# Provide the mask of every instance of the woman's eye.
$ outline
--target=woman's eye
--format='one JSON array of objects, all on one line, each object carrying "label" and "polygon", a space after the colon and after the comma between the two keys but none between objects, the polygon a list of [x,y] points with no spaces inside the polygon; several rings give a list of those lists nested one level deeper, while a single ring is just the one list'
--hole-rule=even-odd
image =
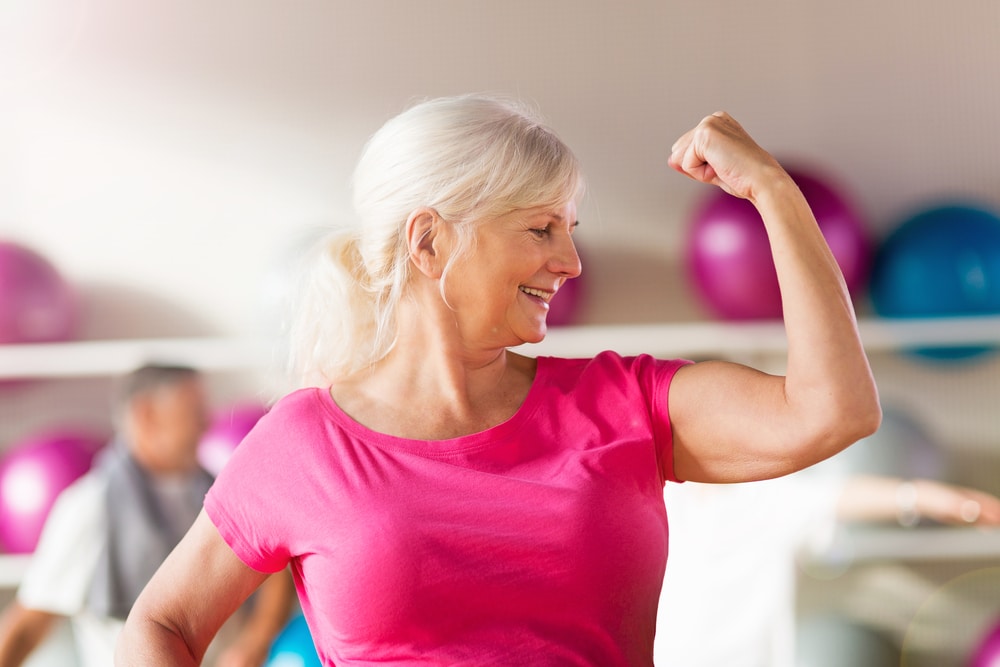
[{"label": "woman's eye", "polygon": [[551,232],[549,226],[541,228],[534,228],[530,229],[531,233],[540,238],[546,236]]}]

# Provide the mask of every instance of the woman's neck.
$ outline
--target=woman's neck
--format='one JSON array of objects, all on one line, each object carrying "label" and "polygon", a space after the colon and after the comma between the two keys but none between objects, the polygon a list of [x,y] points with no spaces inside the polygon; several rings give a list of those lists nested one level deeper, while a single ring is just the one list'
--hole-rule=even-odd
[{"label": "woman's neck", "polygon": [[535,360],[501,349],[492,350],[469,350],[454,337],[440,331],[433,333],[428,326],[404,330],[393,349],[371,369],[363,370],[331,386],[331,395],[343,411],[358,422],[374,430],[396,436],[432,440],[445,439],[482,431],[510,418],[522,404],[534,380]]}]

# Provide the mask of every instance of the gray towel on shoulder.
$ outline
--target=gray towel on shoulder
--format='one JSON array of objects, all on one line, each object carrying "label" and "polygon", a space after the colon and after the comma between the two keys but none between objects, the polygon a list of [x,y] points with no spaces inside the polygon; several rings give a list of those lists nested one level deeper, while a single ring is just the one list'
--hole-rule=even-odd
[{"label": "gray towel on shoulder", "polygon": [[[169,520],[157,497],[149,474],[140,467],[122,443],[112,443],[100,456],[95,465],[96,473],[105,476],[107,482],[105,499],[107,520],[103,546],[88,596],[87,608],[101,616],[125,619],[140,593],[159,566],[184,535],[175,528],[178,522]],[[213,479],[207,472],[200,470],[190,478],[184,493],[191,493],[189,506],[194,510],[186,526],[193,522]]]}]

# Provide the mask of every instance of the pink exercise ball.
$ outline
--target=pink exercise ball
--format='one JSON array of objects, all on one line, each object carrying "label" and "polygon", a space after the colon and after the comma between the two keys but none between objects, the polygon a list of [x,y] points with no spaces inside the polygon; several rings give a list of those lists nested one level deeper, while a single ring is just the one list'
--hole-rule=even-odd
[{"label": "pink exercise ball", "polygon": [[46,258],[25,246],[7,241],[0,241],[0,344],[54,342],[70,340],[75,336],[77,325],[77,308],[76,295],[68,283]]},{"label": "pink exercise ball", "polygon": [[267,411],[267,407],[255,402],[243,402],[227,406],[216,411],[212,417],[209,427],[203,435],[198,445],[197,456],[202,467],[214,476],[219,474],[238,445]]},{"label": "pink exercise ball", "polygon": [[[728,320],[776,319],[782,316],[780,293],[768,239],[761,217],[750,202],[718,190],[707,197],[694,214],[688,238],[686,252],[689,277],[704,305],[717,317]],[[862,218],[840,191],[815,173],[790,169],[789,173],[798,185],[816,217],[819,227],[841,270],[852,296],[866,285],[872,258],[873,246]]]},{"label": "pink exercise ball", "polygon": [[978,642],[973,651],[968,667],[1000,667],[1000,619],[996,622]]},{"label": "pink exercise ball", "polygon": [[548,326],[564,326],[576,323],[585,291],[582,276],[566,280],[549,304],[549,310],[546,320]]},{"label": "pink exercise ball", "polygon": [[[565,326],[578,323],[580,312],[588,296],[588,284],[584,267],[584,273],[574,278],[567,279],[550,302],[546,323],[550,326]],[[577,243],[577,251],[583,264],[583,252]]]},{"label": "pink exercise ball", "polygon": [[46,519],[58,495],[67,487],[89,470],[96,453],[104,444],[105,440],[94,435],[66,430],[44,432],[15,443],[0,458],[0,548],[9,553],[29,553],[34,550]]}]

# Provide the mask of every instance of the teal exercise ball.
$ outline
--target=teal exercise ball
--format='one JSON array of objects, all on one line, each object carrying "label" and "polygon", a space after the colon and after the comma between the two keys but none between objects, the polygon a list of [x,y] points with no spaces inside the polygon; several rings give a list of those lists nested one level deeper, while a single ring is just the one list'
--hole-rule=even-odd
[{"label": "teal exercise ball", "polygon": [[892,640],[874,628],[835,613],[822,613],[799,618],[796,628],[795,651],[796,656],[795,667],[898,667],[902,653]]},{"label": "teal exercise ball", "polygon": [[292,619],[279,634],[272,645],[265,667],[322,667],[321,663],[314,645],[310,631],[303,615],[299,614]]},{"label": "teal exercise ball", "polygon": [[[984,206],[968,204],[944,204],[925,209],[905,219],[880,245],[873,263],[870,285],[871,302],[876,314],[890,318],[933,318],[1000,314],[1000,217],[992,210]],[[958,359],[974,357],[986,352],[989,348],[966,346],[923,349],[915,351],[925,357],[941,359]]]}]

